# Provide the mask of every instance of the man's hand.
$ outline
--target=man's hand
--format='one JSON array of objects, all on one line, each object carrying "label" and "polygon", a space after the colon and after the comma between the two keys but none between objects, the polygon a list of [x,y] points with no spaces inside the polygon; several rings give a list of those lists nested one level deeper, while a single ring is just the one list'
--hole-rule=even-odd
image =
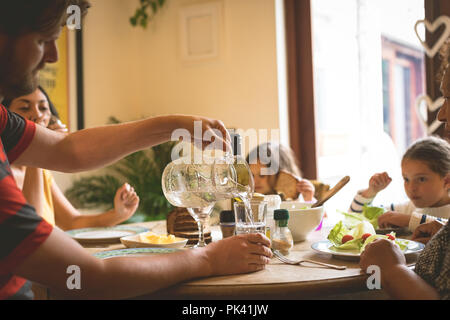
[{"label": "man's hand", "polygon": [[271,244],[269,239],[261,233],[254,234],[244,234],[230,237],[220,241],[211,243],[205,247],[206,252],[207,262],[210,267],[210,275],[227,275],[252,272],[264,269],[266,264],[268,264],[272,255],[270,248]]},{"label": "man's hand", "polygon": [[360,260],[360,267],[365,272],[370,265],[377,265],[382,270],[386,271],[395,266],[400,265],[406,265],[405,257],[403,253],[399,247],[393,242],[389,240],[385,239],[376,239],[365,247],[365,250],[361,253]]},{"label": "man's hand", "polygon": [[425,244],[444,226],[444,223],[436,220],[433,221],[428,223],[420,224],[414,231],[411,239]]},{"label": "man's hand", "polygon": [[[231,141],[230,135],[222,121],[199,116],[179,115],[174,115],[173,118],[172,130],[171,134],[177,129],[185,129],[189,131],[191,135],[191,142],[197,145],[201,145],[203,149],[212,143],[219,146],[220,145],[222,150],[232,152]],[[201,132],[202,136],[197,136],[198,132],[195,131],[195,127],[196,123],[201,123]]]}]

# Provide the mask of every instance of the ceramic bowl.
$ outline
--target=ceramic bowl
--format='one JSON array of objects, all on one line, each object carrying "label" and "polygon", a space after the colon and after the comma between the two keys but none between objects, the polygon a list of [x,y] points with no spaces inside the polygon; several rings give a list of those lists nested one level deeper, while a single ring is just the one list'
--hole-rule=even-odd
[{"label": "ceramic bowl", "polygon": [[324,207],[312,208],[310,203],[296,202],[288,201],[282,203],[280,207],[282,209],[288,209],[290,218],[288,222],[288,227],[292,234],[294,242],[305,241],[309,233],[310,233],[316,229],[322,220],[324,213]]}]

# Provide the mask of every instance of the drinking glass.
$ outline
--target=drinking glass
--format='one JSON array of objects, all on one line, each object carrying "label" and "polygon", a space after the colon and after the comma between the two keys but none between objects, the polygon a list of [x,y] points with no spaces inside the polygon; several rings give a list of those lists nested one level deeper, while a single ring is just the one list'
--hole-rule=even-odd
[{"label": "drinking glass", "polygon": [[261,233],[266,234],[266,227],[267,205],[267,201],[250,201],[249,205],[243,202],[234,202],[234,207],[236,226],[236,234],[255,233]]}]

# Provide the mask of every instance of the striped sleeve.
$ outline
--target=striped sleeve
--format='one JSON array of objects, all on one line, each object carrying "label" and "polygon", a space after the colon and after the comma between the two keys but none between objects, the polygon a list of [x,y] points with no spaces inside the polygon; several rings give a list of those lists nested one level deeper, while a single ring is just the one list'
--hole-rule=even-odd
[{"label": "striped sleeve", "polygon": [[0,105],[0,245],[0,299],[22,299],[31,297],[28,282],[24,279],[14,275],[14,270],[26,260],[51,234],[53,227],[36,214],[34,208],[27,204],[22,192],[18,189],[11,172],[8,160],[13,161],[26,149],[33,138],[35,127],[33,123],[26,121],[22,118],[8,112],[4,107]]},{"label": "striped sleeve", "polygon": [[34,208],[27,204],[20,190],[18,189],[12,176],[4,171],[0,164],[0,170],[4,173],[0,173],[0,244],[0,269],[2,273],[7,272],[12,272],[27,257],[45,241],[52,231],[52,227],[36,214]]},{"label": "striped sleeve", "polygon": [[34,122],[26,120],[22,117],[5,109],[3,106],[0,106],[0,137],[3,143],[4,148],[10,163],[14,162],[30,144],[35,134],[36,126]]},{"label": "striped sleeve", "polygon": [[360,213],[362,213],[364,205],[370,205],[372,202],[374,198],[366,198],[361,195],[361,191],[358,191],[357,195],[355,196],[349,209],[349,212]]},{"label": "striped sleeve", "polygon": [[448,222],[448,219],[441,218],[415,212],[412,212],[411,217],[409,222],[409,226],[408,226],[410,231],[414,231],[418,226],[422,224],[431,222],[435,220],[437,220],[446,223]]}]

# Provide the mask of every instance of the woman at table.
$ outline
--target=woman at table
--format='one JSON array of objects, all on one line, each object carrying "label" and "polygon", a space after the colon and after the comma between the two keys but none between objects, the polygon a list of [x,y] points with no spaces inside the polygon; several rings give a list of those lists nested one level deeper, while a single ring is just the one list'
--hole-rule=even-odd
[{"label": "woman at table", "polygon": [[315,189],[314,185],[309,180],[301,178],[301,173],[295,156],[292,150],[288,147],[281,144],[270,142],[260,145],[251,151],[247,157],[247,162],[248,162],[254,178],[255,184],[255,192],[263,194],[275,194],[275,187],[280,171],[284,171],[296,177],[297,178],[296,189],[300,196],[296,200],[308,202],[313,202],[317,201],[314,197]]},{"label": "woman at table", "polygon": [[[399,247],[389,240],[380,239],[369,244],[361,255],[360,266],[365,271],[370,265],[376,265],[380,268],[382,288],[395,299],[450,299],[450,226],[448,221],[445,225],[438,221],[432,221],[416,228],[412,238],[414,240],[421,238],[431,238],[418,258],[414,271],[410,270],[406,265],[405,258]],[[445,122],[446,135],[450,137],[450,106],[449,102],[450,94],[450,38],[441,50],[442,66],[441,89],[445,102],[438,115],[438,120]]]},{"label": "woman at table", "polygon": [[[76,210],[68,200],[55,182],[50,171],[37,168],[11,165],[14,177],[18,186],[22,191],[29,203],[34,206],[38,214],[42,216],[49,223],[57,226],[64,230],[69,230],[90,227],[102,227],[113,226],[122,222],[130,218],[135,212],[139,204],[139,198],[132,187],[127,183],[117,190],[114,200],[114,209],[108,211],[103,213],[90,215],[82,214]],[[27,119],[32,121],[40,125],[59,132],[67,132],[66,126],[62,124],[58,118],[58,114],[53,104],[44,89],[40,87],[35,91],[28,95],[4,100],[3,105],[11,111],[16,113]]]}]

